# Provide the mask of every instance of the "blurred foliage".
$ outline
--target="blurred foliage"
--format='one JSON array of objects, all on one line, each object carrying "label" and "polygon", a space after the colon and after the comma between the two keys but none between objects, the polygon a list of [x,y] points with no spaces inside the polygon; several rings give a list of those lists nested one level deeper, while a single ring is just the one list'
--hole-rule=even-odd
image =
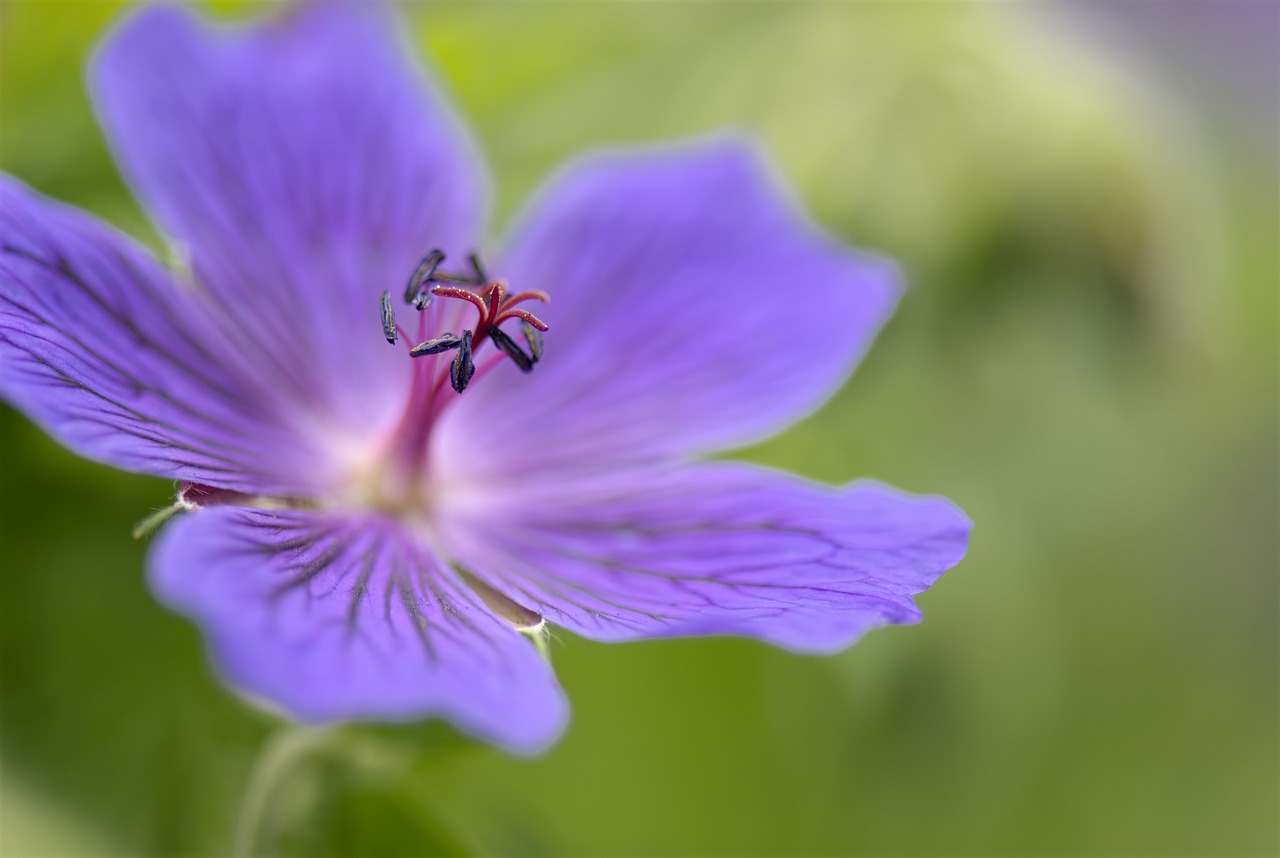
[{"label": "blurred foliage", "polygon": [[[839,236],[901,260],[913,288],[855,378],[826,410],[749,455],[833,483],[864,475],[955,498],[978,523],[969,559],[923,598],[923,625],[877,632],[840,657],[806,660],[740,640],[669,641],[614,647],[557,637],[554,659],[576,710],[568,737],[542,759],[521,761],[463,740],[443,725],[352,728],[281,775],[268,849],[296,855],[1007,854],[1275,854],[1277,850],[1277,286],[1275,154],[1217,125],[1148,72],[1089,47],[1017,3],[626,3],[444,3],[410,9],[411,39],[443,76],[494,166],[499,227],[557,163],[588,146],[690,135],[729,124],[758,132],[814,216]],[[150,600],[141,573],[145,547],[127,539],[132,524],[167,499],[168,485],[77,461],[10,410],[1,410],[0,774],[3,778],[3,853],[15,855],[226,855],[253,762],[278,726],[233,698],[208,671],[196,632]],[[105,152],[82,81],[86,57],[116,12],[113,3],[12,0],[0,8],[0,165],[37,187],[154,241]]]}]

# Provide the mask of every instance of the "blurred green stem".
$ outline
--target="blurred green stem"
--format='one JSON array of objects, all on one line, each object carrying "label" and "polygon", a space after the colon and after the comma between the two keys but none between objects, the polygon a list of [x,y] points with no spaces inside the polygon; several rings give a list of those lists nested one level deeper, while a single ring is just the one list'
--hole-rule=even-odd
[{"label": "blurred green stem", "polygon": [[331,731],[327,728],[312,728],[290,723],[267,740],[253,764],[241,801],[235,825],[231,854],[232,858],[254,858],[266,832],[277,829],[279,820],[273,818],[274,812],[278,810],[280,788],[289,772],[327,739]]}]

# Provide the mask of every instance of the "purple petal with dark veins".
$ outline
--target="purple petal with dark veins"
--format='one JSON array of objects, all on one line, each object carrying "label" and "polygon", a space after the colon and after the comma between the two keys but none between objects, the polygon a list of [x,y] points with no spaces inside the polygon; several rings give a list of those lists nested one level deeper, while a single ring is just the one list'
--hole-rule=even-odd
[{"label": "purple petal with dark veins", "polygon": [[868,481],[834,489],[745,464],[709,463],[505,491],[469,492],[446,502],[442,527],[452,556],[516,601],[576,633],[598,640],[620,640],[660,636],[727,634],[753,636],[799,652],[838,651],[875,625],[916,622],[920,614],[912,599],[963,558],[971,522],[951,503],[943,498],[914,496]]},{"label": "purple petal with dark veins", "polygon": [[438,456],[444,468],[455,462],[486,470],[458,477],[545,475],[717,450],[758,440],[783,428],[818,406],[844,381],[894,307],[899,292],[895,266],[840,245],[822,233],[800,212],[761,153],[739,137],[721,136],[677,146],[610,153],[575,161],[547,185],[522,217],[496,269],[516,290],[541,289],[553,299],[537,312],[549,325],[543,358],[529,378],[504,367],[475,388],[442,422]]},{"label": "purple petal with dark veins", "polygon": [[131,470],[246,492],[300,493],[325,483],[332,460],[306,423],[265,386],[234,341],[225,338],[212,318],[216,315],[200,295],[178,284],[137,244],[82,213],[47,200],[12,179],[0,175],[0,394],[67,446],[88,457]]},{"label": "purple petal with dark veins", "polygon": [[385,429],[399,416],[411,366],[380,334],[380,293],[398,294],[423,252],[438,246],[460,261],[475,247],[487,205],[487,182],[477,151],[443,100],[411,64],[394,35],[394,18],[379,3],[292,3],[278,20],[249,26],[209,27],[178,6],[151,6],[127,18],[102,45],[91,74],[95,100],[106,134],[131,184],[163,228],[189,251],[196,278],[234,321],[283,396],[316,412],[319,418],[361,438]]},{"label": "purple petal with dark veins", "polygon": [[520,753],[535,753],[556,739],[567,721],[566,701],[549,667],[529,641],[485,607],[432,550],[401,523],[372,514],[253,510],[223,507],[197,511],[167,528],[153,550],[149,564],[153,588],[163,602],[196,620],[208,637],[216,666],[232,685],[275,704],[304,721],[367,720],[407,721],[432,716],[448,719],[467,732]]}]

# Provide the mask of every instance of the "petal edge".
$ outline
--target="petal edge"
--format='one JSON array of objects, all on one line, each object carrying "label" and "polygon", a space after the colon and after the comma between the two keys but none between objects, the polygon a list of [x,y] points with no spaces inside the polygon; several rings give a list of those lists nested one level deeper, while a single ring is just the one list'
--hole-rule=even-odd
[{"label": "petal edge", "polygon": [[233,686],[275,703],[303,721],[372,720],[399,722],[434,716],[445,718],[475,736],[521,754],[536,754],[558,739],[567,721],[567,704],[550,668],[528,641],[484,606],[432,552],[395,522],[372,515],[252,510],[224,507],[197,511],[167,528],[152,551],[149,563],[151,585],[160,601],[195,620],[205,632],[216,667]]},{"label": "petal edge", "polygon": [[178,285],[160,265],[135,243],[82,212],[48,200],[7,176],[0,177],[0,393],[64,444],[82,455],[130,470],[250,492],[297,492],[312,486],[325,469],[319,441],[295,425],[294,417],[260,382],[254,369],[208,318],[198,296]]},{"label": "petal edge", "polygon": [[498,270],[517,290],[541,289],[553,299],[539,314],[550,326],[541,363],[527,379],[504,366],[441,421],[438,459],[446,469],[451,462],[487,461],[487,469],[458,476],[472,479],[520,474],[540,475],[623,466],[716,451],[761,440],[819,407],[845,380],[895,306],[900,289],[896,265],[839,245],[804,216],[759,146],[737,136],[721,135],[669,146],[595,154],[573,161],[548,182],[518,221]]},{"label": "petal edge", "polygon": [[[451,553],[509,596],[577,634],[600,641],[713,634],[747,635],[799,652],[828,653],[843,649],[875,625],[916,622],[920,615],[913,599],[965,555],[971,522],[946,498],[913,496],[868,480],[833,489],[768,470],[736,463],[712,463],[614,475],[609,478],[456,502],[448,514],[446,532],[452,535]],[[504,521],[501,529],[483,524]]]}]

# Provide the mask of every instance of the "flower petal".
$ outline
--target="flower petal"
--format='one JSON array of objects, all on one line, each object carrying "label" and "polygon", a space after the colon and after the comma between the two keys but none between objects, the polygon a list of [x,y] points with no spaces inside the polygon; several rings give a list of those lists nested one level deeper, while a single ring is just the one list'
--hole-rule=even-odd
[{"label": "flower petal", "polygon": [[554,485],[498,496],[460,495],[448,508],[442,527],[451,554],[509,597],[580,635],[603,640],[710,634],[748,635],[802,652],[831,652],[846,646],[871,627],[917,621],[919,613],[911,597],[929,587],[942,572],[958,563],[966,549],[970,523],[952,503],[939,497],[916,497],[867,481],[833,489],[748,465],[718,463],[616,475],[574,485]]},{"label": "flower petal", "polygon": [[720,136],[685,145],[601,155],[575,162],[549,183],[522,218],[496,272],[510,279],[512,290],[541,289],[553,299],[537,312],[550,326],[543,359],[529,378],[505,368],[476,387],[442,423],[441,461],[487,462],[490,474],[507,476],[517,471],[581,470],[738,446],[777,432],[822,403],[845,379],[895,305],[898,289],[895,267],[834,243],[803,216],[755,147],[736,137]]},{"label": "flower petal", "polygon": [[420,256],[434,246],[459,255],[474,249],[487,204],[487,181],[470,140],[436,91],[413,69],[376,4],[300,3],[280,20],[246,28],[206,28],[185,8],[156,5],[131,16],[103,44],[92,71],[93,92],[104,128],[127,177],[160,224],[189,254],[196,278],[238,323],[265,365],[275,369],[282,393],[314,404],[330,419],[367,436],[399,416],[410,368],[401,351],[388,346],[381,332],[379,295],[386,289],[398,295]]},{"label": "flower petal", "polygon": [[550,669],[529,641],[486,608],[426,546],[395,521],[373,515],[221,508],[204,509],[182,519],[164,532],[149,561],[153,587],[161,601],[194,619],[208,635],[215,662],[230,683],[311,723],[350,719],[403,721],[435,715],[448,719],[472,734],[524,754],[539,751],[560,735],[567,718],[566,703]]},{"label": "flower petal", "polygon": [[300,493],[326,477],[320,443],[260,380],[235,343],[223,336],[201,296],[174,283],[162,268],[134,243],[82,213],[43,198],[9,177],[0,177],[0,394],[67,446],[88,457],[131,470],[248,492]]}]

